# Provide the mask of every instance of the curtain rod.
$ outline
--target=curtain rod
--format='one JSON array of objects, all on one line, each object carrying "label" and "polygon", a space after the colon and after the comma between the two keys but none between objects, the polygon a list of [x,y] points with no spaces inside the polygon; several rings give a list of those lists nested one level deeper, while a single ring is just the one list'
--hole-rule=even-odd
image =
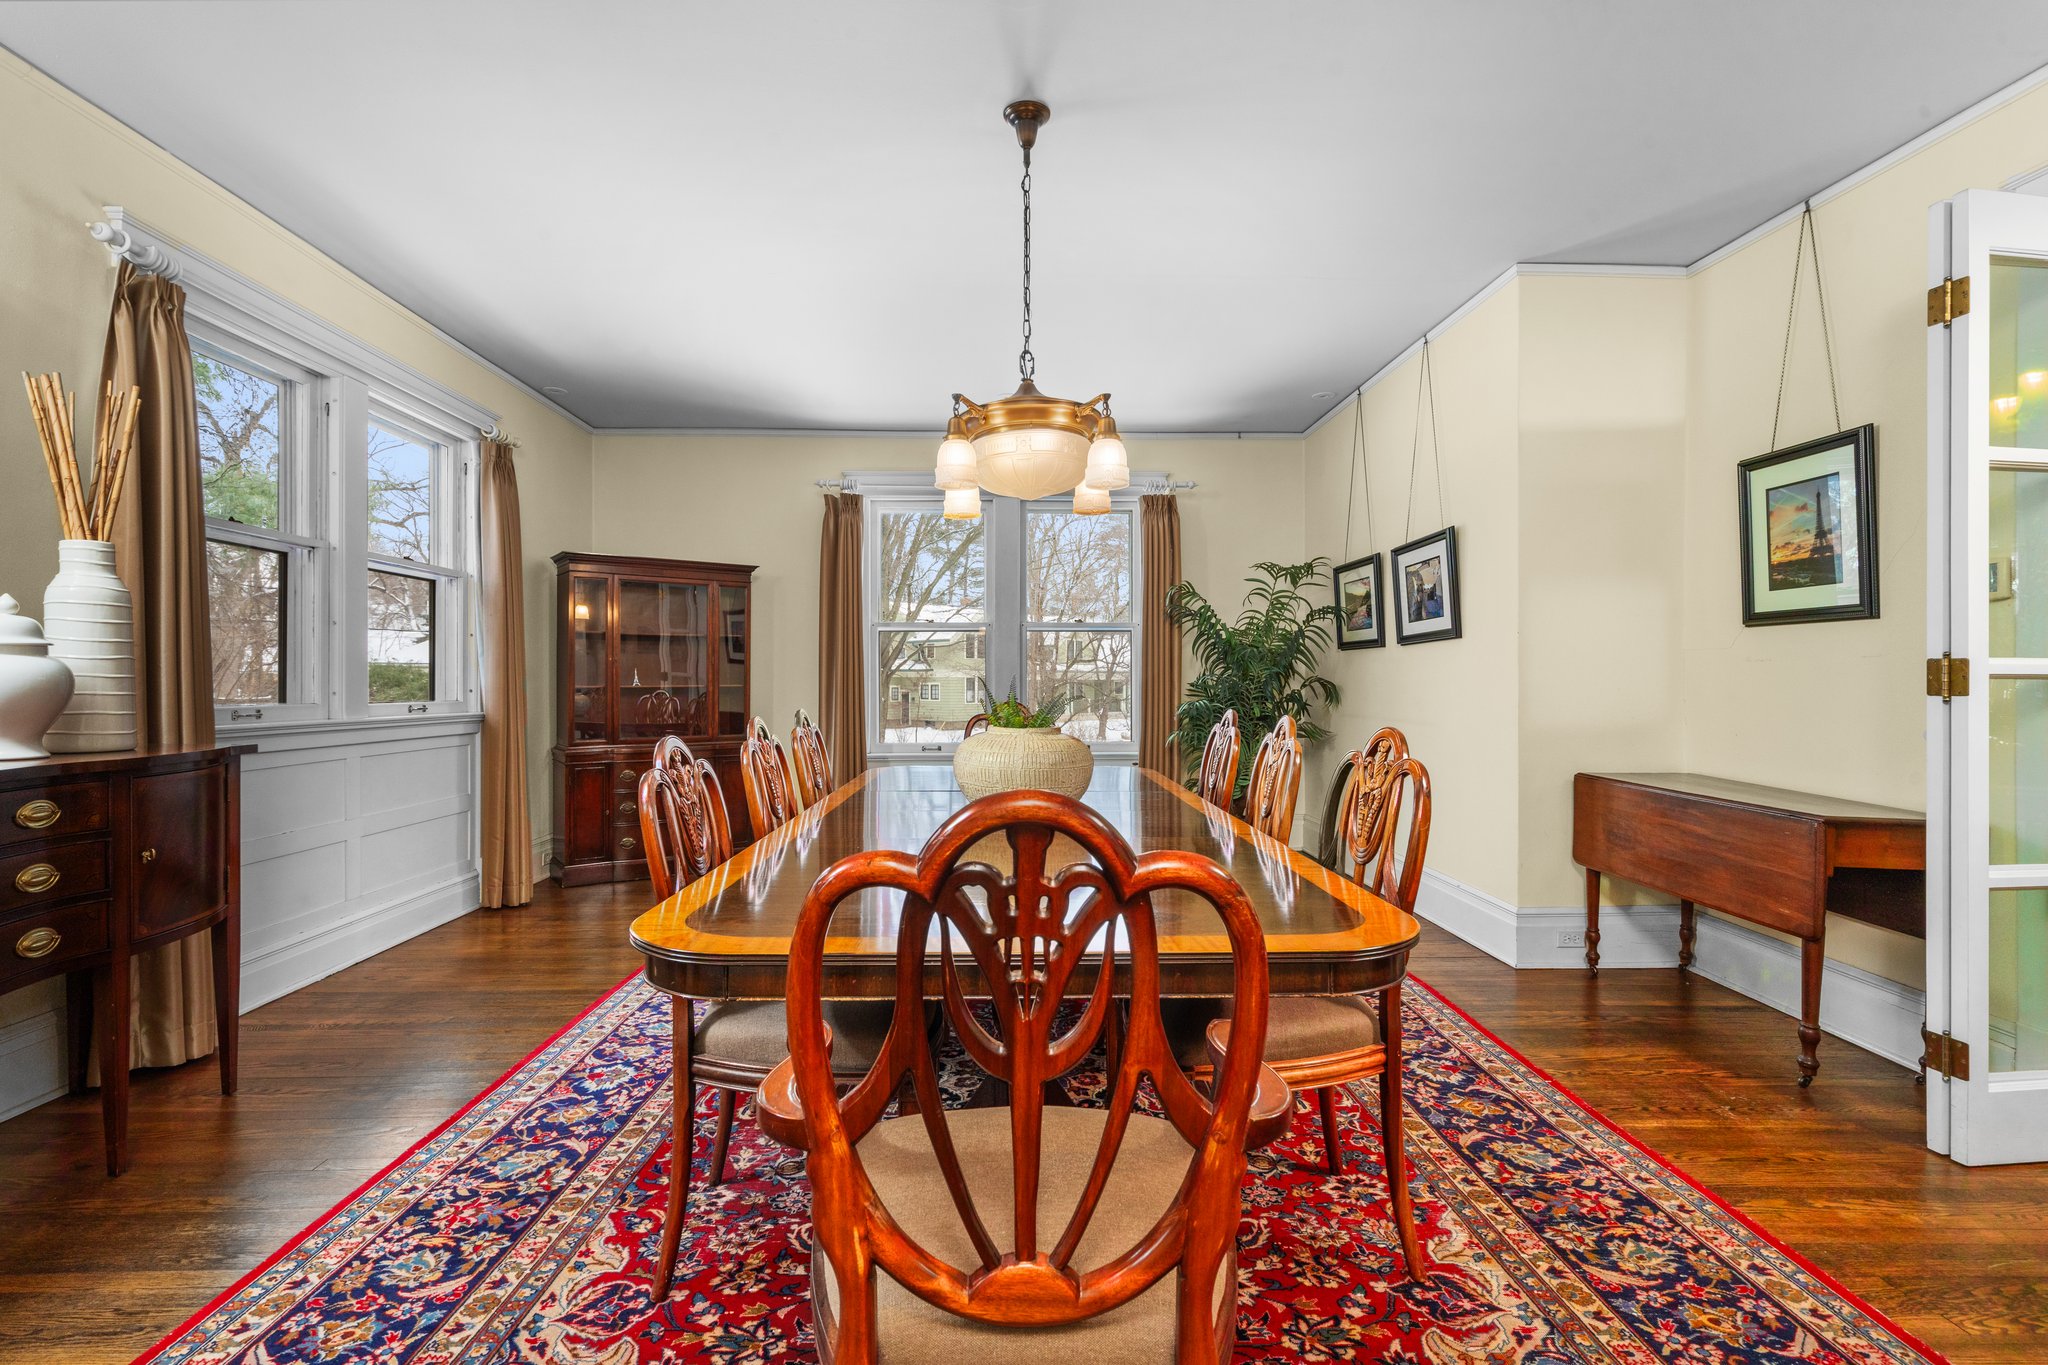
[{"label": "curtain rod", "polygon": [[[1141,486],[1142,491],[1150,493],[1164,493],[1195,489],[1200,485],[1194,480],[1147,480]],[[843,491],[847,485],[847,480],[821,478],[814,480],[814,485],[823,490]]]}]

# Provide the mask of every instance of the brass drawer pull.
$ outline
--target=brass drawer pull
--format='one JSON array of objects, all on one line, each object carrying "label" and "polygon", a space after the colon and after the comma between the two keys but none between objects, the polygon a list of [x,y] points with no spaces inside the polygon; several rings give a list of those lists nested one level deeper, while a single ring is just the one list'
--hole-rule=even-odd
[{"label": "brass drawer pull", "polygon": [[618,813],[622,815],[637,815],[637,802],[630,800],[624,800],[619,803]]},{"label": "brass drawer pull", "polygon": [[637,779],[638,775],[633,769],[622,769],[619,775],[619,785],[624,786],[629,786]]},{"label": "brass drawer pull", "polygon": [[16,810],[14,820],[19,827],[34,830],[47,828],[58,821],[62,813],[60,807],[54,802],[39,798],[25,803]]},{"label": "brass drawer pull", "polygon": [[47,863],[34,863],[20,870],[13,880],[17,890],[32,894],[46,891],[56,886],[60,879],[60,874],[55,867]]},{"label": "brass drawer pull", "polygon": [[620,837],[619,844],[621,849],[629,851],[637,846],[637,840],[631,835]]},{"label": "brass drawer pull", "polygon": [[55,929],[45,926],[39,926],[22,935],[14,945],[16,954],[23,959],[39,959],[53,953],[61,942],[61,934]]}]

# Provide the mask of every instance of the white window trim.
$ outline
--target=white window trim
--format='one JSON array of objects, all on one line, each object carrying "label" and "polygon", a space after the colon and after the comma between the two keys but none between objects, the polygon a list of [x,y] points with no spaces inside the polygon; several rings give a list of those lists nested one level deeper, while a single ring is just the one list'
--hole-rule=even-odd
[{"label": "white window trim", "polygon": [[[980,622],[961,622],[961,627],[985,629],[984,672],[992,691],[1007,692],[1010,677],[1023,677],[1022,645],[1026,632],[1033,627],[1074,631],[1129,632],[1133,642],[1128,704],[1132,709],[1132,741],[1091,745],[1096,757],[1114,760],[1134,759],[1138,754],[1136,701],[1142,694],[1143,533],[1138,500],[1148,488],[1166,486],[1168,474],[1134,470],[1129,487],[1110,494],[1111,509],[1132,516],[1132,617],[1128,623],[1033,622],[1023,619],[1023,575],[1019,571],[1008,584],[999,584],[995,574],[987,574],[985,610]],[[868,758],[875,762],[948,761],[958,742],[883,744],[880,725],[881,689],[876,683],[880,577],[878,520],[885,512],[935,509],[942,497],[924,471],[875,471],[843,473],[841,487],[863,498],[863,670],[868,680],[865,723]],[[1064,495],[1029,503],[983,494],[986,564],[995,564],[998,554],[1021,565],[1024,518],[1028,510],[1071,511],[1071,497]],[[998,604],[994,596],[1005,589],[1015,601]],[[1016,622],[1015,638],[997,625]]]},{"label": "white window trim", "polygon": [[[312,562],[299,581],[317,600],[299,603],[292,644],[300,646],[300,686],[283,705],[216,707],[216,733],[237,739],[311,727],[440,725],[459,717],[473,727],[481,718],[475,623],[476,580],[469,568],[479,562],[475,470],[482,433],[496,427],[497,414],[201,253],[193,251],[112,205],[102,208],[111,260],[129,259],[185,288],[188,331],[204,347],[246,357],[260,367],[310,376],[302,391],[311,441],[304,466],[319,476],[287,496],[312,498],[312,525],[327,538],[287,536]],[[451,477],[447,512],[461,529],[456,565],[440,566],[455,585],[446,590],[448,618],[437,620],[439,698],[419,713],[403,703],[370,706],[366,670],[367,614],[367,426],[374,410],[389,413],[398,424],[444,443],[458,476]],[[255,530],[220,522],[242,536]]]}]

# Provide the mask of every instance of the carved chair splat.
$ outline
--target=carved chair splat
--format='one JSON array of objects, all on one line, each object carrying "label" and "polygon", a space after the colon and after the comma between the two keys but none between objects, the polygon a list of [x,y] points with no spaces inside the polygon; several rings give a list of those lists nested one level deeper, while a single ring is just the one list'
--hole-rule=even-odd
[{"label": "carved chair splat", "polygon": [[1227,709],[1211,729],[1202,754],[1195,790],[1202,799],[1224,810],[1232,807],[1241,752],[1241,741],[1235,709]]},{"label": "carved chair splat", "polygon": [[828,797],[835,785],[828,751],[822,732],[803,709],[797,709],[790,736],[790,755],[793,765],[798,793],[805,808],[809,808]]},{"label": "carved chair splat", "polygon": [[1285,843],[1291,837],[1302,772],[1303,746],[1293,717],[1283,716],[1256,751],[1244,802],[1244,820],[1255,829]]},{"label": "carved chair splat", "polygon": [[[1234,1334],[1235,1241],[1246,1150],[1284,1132],[1291,1103],[1279,1078],[1257,1060],[1267,1001],[1265,950],[1256,916],[1242,889],[1216,864],[1194,853],[1161,850],[1139,857],[1099,814],[1053,793],[1019,791],[976,800],[947,819],[918,854],[875,850],[846,857],[826,870],[809,892],[791,947],[788,979],[791,1057],[762,1084],[756,1109],[765,1131],[808,1152],[814,1218],[813,1292],[822,1361],[861,1365],[877,1360],[896,1331],[946,1332],[953,1318],[1022,1329],[1092,1322],[1107,1332],[1117,1312],[1143,1314],[1163,1358],[1206,1364],[1227,1359]],[[1195,894],[1215,907],[1231,945],[1239,1036],[1220,1053],[1213,1092],[1205,1097],[1177,1066],[1161,1021],[1158,947],[1150,897],[1169,890]],[[825,938],[835,908],[873,887],[903,895],[892,1026],[870,1069],[844,1096],[836,1092],[822,998]],[[932,1037],[921,1025],[925,955],[935,921],[939,931],[943,1012],[970,1059],[1007,1088],[1008,1107],[947,1113],[940,1100]],[[1111,989],[1120,966],[1132,987],[1128,1031],[1113,1040],[1108,1110],[1048,1110],[1044,1090],[1114,1032]],[[1105,1198],[1124,1160],[1145,1170],[1160,1200],[1137,1211]],[[884,1120],[885,1106],[907,1079],[920,1100],[918,1116]],[[1055,870],[1047,863],[1056,836],[1077,843],[1091,859]],[[1165,1118],[1134,1113],[1140,1079],[1149,1077]],[[975,858],[996,839],[1007,845],[1009,874]],[[1060,1027],[1060,1003],[1069,996],[1086,999],[1077,1022]],[[970,996],[991,1002],[993,1029],[974,1014]],[[911,1160],[884,1158],[908,1142]]]}]

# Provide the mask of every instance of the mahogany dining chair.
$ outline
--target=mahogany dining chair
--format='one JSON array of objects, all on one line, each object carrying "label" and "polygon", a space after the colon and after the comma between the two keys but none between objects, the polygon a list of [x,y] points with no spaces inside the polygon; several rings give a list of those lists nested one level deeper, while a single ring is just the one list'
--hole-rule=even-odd
[{"label": "mahogany dining chair", "polygon": [[[722,1184],[737,1102],[752,1093],[787,1055],[785,1010],[781,1001],[714,1000],[699,1021],[688,998],[671,997],[672,1051],[676,1099],[669,1199],[657,1272],[657,1297],[665,1296],[671,1278],[689,1189],[692,1118],[700,1085],[718,1091],[718,1113],[707,1183]],[[728,814],[714,769],[674,736],[664,736],[639,784],[640,822],[656,896],[664,899],[729,858],[733,849]],[[886,1003],[834,1003],[826,1009],[834,1028],[834,1058],[850,1079],[864,1072],[879,1047],[891,1014]]]},{"label": "mahogany dining chair", "polygon": [[793,773],[783,748],[761,718],[756,717],[741,748],[740,763],[748,810],[755,838],[763,838],[795,817],[801,811]]},{"label": "mahogany dining chair", "polygon": [[1287,843],[1291,838],[1302,773],[1303,748],[1293,716],[1282,716],[1256,752],[1244,800],[1243,818],[1253,829]]},{"label": "mahogany dining chair", "polygon": [[[787,976],[791,1055],[760,1087],[756,1114],[770,1136],[805,1149],[812,1194],[812,1309],[820,1360],[849,1365],[889,1360],[1035,1360],[1051,1349],[1070,1360],[1216,1362],[1228,1360],[1235,1340],[1237,1247],[1247,1149],[1271,1140],[1288,1121],[1283,1082],[1258,1060],[1267,1004],[1267,960],[1258,918],[1243,890],[1218,864],[1190,851],[1162,850],[1139,856],[1101,815],[1050,792],[1014,791],[973,801],[946,820],[918,852],[856,852],[826,869],[807,894],[790,947]],[[1236,1029],[1206,1096],[1175,1067],[1162,1026],[1155,896],[1168,892],[1204,899],[1218,914],[1231,951]],[[893,1027],[866,1074],[842,1097],[824,1009],[826,938],[835,908],[878,887],[900,898]],[[932,1037],[920,1023],[927,945],[936,926],[942,948],[940,991],[946,1016],[968,1059],[1000,1084],[1007,1104],[945,1110]],[[1106,1108],[1047,1104],[1046,1093],[1112,1031],[1114,968],[1129,968],[1131,1025],[1109,1051]],[[908,1080],[920,1103],[916,1116],[887,1118],[887,1105]],[[1096,942],[1112,945],[1091,983],[1076,974]],[[1051,862],[1056,839],[1087,854],[1093,864]],[[1141,1081],[1148,1079],[1162,1116],[1136,1109]],[[989,846],[1007,845],[1007,874],[989,865]],[[991,998],[993,1029],[969,1002]],[[1085,1004],[1062,1020],[1070,986]]]},{"label": "mahogany dining chair", "polygon": [[[1399,1072],[1401,985],[1397,982],[1372,996],[1287,996],[1272,1000],[1262,1056],[1293,1090],[1317,1093],[1330,1173],[1341,1173],[1341,1146],[1334,1087],[1380,1076],[1381,1144],[1396,1224],[1410,1276],[1419,1279],[1426,1273],[1415,1228],[1411,1196],[1405,1176],[1401,1089],[1385,1079]],[[1403,733],[1388,726],[1344,760],[1351,770],[1338,820],[1353,880],[1411,914],[1423,871],[1431,820],[1431,792],[1428,770],[1410,755]],[[1197,1080],[1210,1073],[1229,1046],[1234,1020],[1225,1016],[1207,1023],[1207,1063],[1193,1068]],[[1394,854],[1406,805],[1408,838],[1398,860]]]},{"label": "mahogany dining chair", "polygon": [[809,808],[828,796],[835,786],[829,755],[823,734],[804,709],[799,708],[795,713],[790,738],[790,752],[798,794],[805,808]]},{"label": "mahogany dining chair", "polygon": [[1241,752],[1241,742],[1235,709],[1226,709],[1211,729],[1202,754],[1195,790],[1202,799],[1226,811],[1232,807]]}]

